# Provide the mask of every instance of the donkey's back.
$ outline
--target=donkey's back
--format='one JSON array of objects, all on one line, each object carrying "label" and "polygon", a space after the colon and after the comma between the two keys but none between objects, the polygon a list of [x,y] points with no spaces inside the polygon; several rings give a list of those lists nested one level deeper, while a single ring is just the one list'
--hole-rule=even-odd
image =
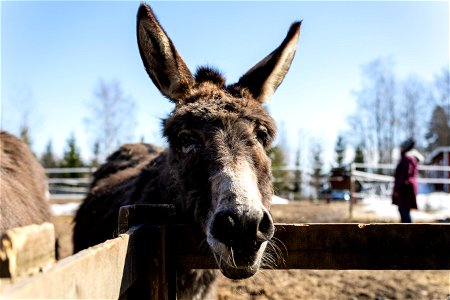
[{"label": "donkey's back", "polygon": [[0,230],[33,224],[39,224],[45,222],[51,222],[51,213],[50,206],[47,200],[47,179],[43,168],[25,143],[7,132],[0,131],[0,198],[1,202],[0,211]]},{"label": "donkey's back", "polygon": [[[117,235],[117,224],[119,209],[121,206],[138,203],[143,193],[141,190],[146,189],[147,186],[157,186],[153,182],[158,179],[159,168],[155,168],[156,161],[151,163],[162,152],[162,148],[156,147],[151,145],[140,143],[142,144],[127,144],[122,146],[108,157],[106,162],[98,168],[94,175],[90,190],[80,207],[74,219],[74,230],[73,235],[74,253],[107,240]],[[152,196],[149,195],[144,198],[150,202],[161,197]],[[153,176],[148,173],[153,172]],[[165,155],[161,155],[160,159]]]}]

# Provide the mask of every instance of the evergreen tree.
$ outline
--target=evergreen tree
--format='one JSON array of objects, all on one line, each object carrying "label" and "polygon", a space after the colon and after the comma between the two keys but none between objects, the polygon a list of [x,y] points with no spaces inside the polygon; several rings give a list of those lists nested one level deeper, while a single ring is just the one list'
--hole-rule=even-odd
[{"label": "evergreen tree", "polygon": [[313,158],[312,175],[312,185],[316,191],[317,195],[318,197],[319,195],[319,191],[322,183],[321,178],[322,180],[322,175],[323,163],[321,155],[322,155],[322,149],[321,147],[319,144],[315,145],[312,151]]},{"label": "evergreen tree", "polygon": [[268,155],[272,161],[272,172],[274,180],[273,186],[274,188],[274,192],[279,195],[284,192],[289,191],[289,180],[288,173],[285,169],[287,165],[286,162],[286,157],[281,147],[275,146],[268,150]]},{"label": "evergreen tree", "polygon": [[437,103],[443,108],[446,113],[448,117],[447,122],[448,120],[448,124],[450,127],[450,71],[448,67],[444,67],[440,73],[435,77],[435,85],[436,89],[435,90]]},{"label": "evergreen tree", "polygon": [[339,135],[336,142],[335,149],[335,151],[337,166],[342,168],[344,159],[346,148],[346,144],[344,139],[343,136]]},{"label": "evergreen tree", "polygon": [[22,124],[20,127],[20,137],[25,144],[31,149],[32,142],[30,136],[29,128],[26,124]]},{"label": "evergreen tree", "polygon": [[296,154],[295,165],[294,182],[293,189],[292,191],[297,194],[297,198],[299,198],[301,197],[302,189],[302,174],[300,160],[300,150],[297,150]]},{"label": "evergreen tree", "polygon": [[56,168],[58,165],[57,160],[56,160],[53,152],[52,141],[50,140],[47,144],[45,152],[42,155],[41,160],[41,164],[42,164],[44,168]]},{"label": "evergreen tree", "polygon": [[427,148],[428,151],[433,151],[436,147],[445,146],[450,146],[450,130],[448,122],[449,117],[445,111],[443,107],[438,105],[434,110],[429,124],[428,131],[425,137],[426,137],[428,145]]},{"label": "evergreen tree", "polygon": [[99,166],[100,147],[100,143],[97,141],[96,141],[93,146],[93,151],[94,157],[91,162],[91,167],[95,167],[94,168]]},{"label": "evergreen tree", "polygon": [[[67,168],[76,168],[83,167],[84,165],[81,159],[81,157],[79,149],[77,145],[76,144],[76,140],[74,135],[73,132],[67,140],[67,143],[64,155],[62,167]],[[70,174],[66,174],[70,177],[79,177],[77,173],[72,173]]]},{"label": "evergreen tree", "polygon": [[[353,162],[356,163],[365,163],[365,158],[363,149],[363,145],[361,144],[360,144],[356,147],[355,152],[355,156]],[[360,168],[361,171],[365,171],[365,168]]]}]

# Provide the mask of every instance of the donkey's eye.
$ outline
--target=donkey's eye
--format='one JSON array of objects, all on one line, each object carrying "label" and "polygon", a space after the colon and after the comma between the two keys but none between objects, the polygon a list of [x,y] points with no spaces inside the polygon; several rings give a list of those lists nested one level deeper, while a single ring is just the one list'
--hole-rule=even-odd
[{"label": "donkey's eye", "polygon": [[268,139],[268,131],[266,127],[261,126],[256,129],[256,137],[261,144],[265,145]]},{"label": "donkey's eye", "polygon": [[190,131],[184,130],[179,133],[178,138],[179,143],[181,151],[184,153],[188,153],[196,149],[199,145],[199,137]]}]

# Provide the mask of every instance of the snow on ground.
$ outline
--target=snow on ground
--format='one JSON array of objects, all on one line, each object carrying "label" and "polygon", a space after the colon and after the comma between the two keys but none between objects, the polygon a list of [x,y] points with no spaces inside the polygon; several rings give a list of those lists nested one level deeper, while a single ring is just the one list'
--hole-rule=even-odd
[{"label": "snow on ground", "polygon": [[76,212],[81,202],[68,202],[70,203],[60,204],[52,204],[51,207],[54,215],[75,215]]},{"label": "snow on ground", "polygon": [[[435,192],[428,194],[419,194],[417,197],[418,210],[411,210],[411,216],[413,220],[429,221],[433,221],[450,218],[450,193]],[[364,198],[360,203],[362,204],[362,211],[371,212],[376,213],[379,217],[390,218],[394,218],[399,219],[398,207],[392,204],[390,198],[380,197],[375,195]]]},{"label": "snow on ground", "polygon": [[[51,207],[54,215],[74,215],[76,212],[81,202],[76,201],[78,202],[70,202],[62,204],[52,204]],[[289,202],[288,200],[274,195],[272,198],[272,204],[288,204]]]},{"label": "snow on ground", "polygon": [[[428,194],[419,194],[417,198],[418,206],[418,210],[412,210],[411,212],[412,220],[433,221],[450,218],[450,194],[435,192]],[[383,218],[390,218],[399,219],[398,207],[391,204],[391,199],[374,195],[366,197],[360,202],[361,210],[364,212],[372,212]],[[80,202],[70,202],[63,204],[52,204],[52,210],[55,215],[74,215],[80,204]],[[274,195],[272,198],[272,204],[289,204],[289,200]]]},{"label": "snow on ground", "polygon": [[289,204],[289,200],[287,199],[285,199],[275,195],[273,195],[272,198],[272,204]]}]

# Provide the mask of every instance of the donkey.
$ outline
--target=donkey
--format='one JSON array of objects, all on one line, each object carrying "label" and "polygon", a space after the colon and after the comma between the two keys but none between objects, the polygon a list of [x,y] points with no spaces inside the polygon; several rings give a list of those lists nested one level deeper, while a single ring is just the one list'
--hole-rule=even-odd
[{"label": "donkey", "polygon": [[47,200],[47,179],[43,168],[24,142],[10,134],[4,131],[0,131],[0,199],[1,203],[0,208],[0,230],[52,221],[52,216],[49,203]]},{"label": "donkey", "polygon": [[[262,106],[271,96],[282,81],[290,66],[296,50],[301,22],[293,23],[281,45],[242,76],[237,83],[228,86],[219,71],[209,67],[200,67],[194,76],[190,71],[148,5],[142,3],[137,14],[137,38],[139,50],[145,69],[153,82],[162,94],[175,104],[175,108],[163,122],[163,134],[167,139],[169,147],[163,150],[145,144],[125,145],[108,157],[106,163],[96,171],[90,191],[76,214],[73,238],[75,252],[112,238],[117,226],[119,206],[141,203],[174,203],[179,216],[198,225],[223,274],[232,279],[243,279],[254,275],[264,261],[264,252],[274,233],[274,224],[269,211],[273,192],[272,185],[271,162],[266,152],[275,136],[276,128],[274,121]],[[182,270],[177,273],[177,283],[178,297],[185,299],[204,298],[210,295],[216,275],[213,270]]]}]

